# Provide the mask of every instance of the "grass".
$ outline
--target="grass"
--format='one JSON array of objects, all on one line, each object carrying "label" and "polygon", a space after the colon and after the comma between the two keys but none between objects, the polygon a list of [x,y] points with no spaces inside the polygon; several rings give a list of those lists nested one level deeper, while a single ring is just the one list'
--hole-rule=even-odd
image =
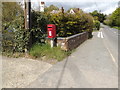
[{"label": "grass", "polygon": [[66,51],[61,50],[61,48],[59,47],[55,47],[51,48],[49,44],[42,44],[42,45],[37,43],[34,45],[33,46],[30,50],[30,55],[36,58],[40,58],[45,56],[47,60],[48,59],[55,59],[59,61],[63,60],[63,59],[71,54],[71,51],[66,52]]},{"label": "grass", "polygon": [[113,26],[115,27],[111,27],[119,30],[120,30],[120,27],[119,27]]}]

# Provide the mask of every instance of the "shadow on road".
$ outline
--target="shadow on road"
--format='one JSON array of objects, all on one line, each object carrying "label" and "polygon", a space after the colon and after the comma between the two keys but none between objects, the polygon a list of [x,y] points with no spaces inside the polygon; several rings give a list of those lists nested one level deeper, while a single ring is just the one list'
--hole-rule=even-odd
[{"label": "shadow on road", "polygon": [[62,71],[60,75],[60,79],[59,77],[58,83],[56,87],[57,88],[59,88],[60,85],[65,71],[65,67],[66,67],[68,61],[68,57],[67,57],[64,64]]}]

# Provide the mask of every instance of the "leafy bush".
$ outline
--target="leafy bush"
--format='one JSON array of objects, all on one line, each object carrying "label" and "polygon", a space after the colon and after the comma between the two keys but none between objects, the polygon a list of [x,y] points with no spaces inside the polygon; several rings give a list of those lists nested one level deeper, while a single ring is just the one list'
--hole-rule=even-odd
[{"label": "leafy bush", "polygon": [[3,24],[3,28],[2,33],[3,31],[2,35],[3,33],[3,38],[2,43],[3,47],[3,51],[5,51],[9,50],[9,52],[13,52],[17,51],[20,52],[24,52],[25,48],[27,48],[29,43],[30,36],[30,32],[27,30],[23,29],[24,27],[24,20],[23,16],[17,16],[19,17],[15,17],[17,18],[11,22],[5,23]]},{"label": "leafy bush", "polygon": [[30,55],[35,56],[33,57],[39,58],[45,56],[46,56],[47,59],[57,59],[59,61],[63,59],[68,55],[71,53],[63,51],[62,51],[60,47],[57,47],[51,48],[50,45],[46,44],[41,44],[37,43],[35,44],[34,44],[30,51]]},{"label": "leafy bush", "polygon": [[108,25],[112,27],[114,27],[115,26],[119,28],[120,26],[120,8],[117,8],[111,15],[107,16],[107,18],[104,22],[104,24]]},{"label": "leafy bush", "polygon": [[14,20],[15,20],[15,18],[21,14],[23,14],[24,11],[23,10],[21,7],[21,5],[17,2],[2,2],[2,23],[10,22]]},{"label": "leafy bush", "polygon": [[48,17],[43,13],[32,11],[32,27],[31,31],[32,37],[32,42],[33,44],[37,42],[43,42],[40,40],[44,40],[47,34],[47,25],[49,22]]},{"label": "leafy bush", "polygon": [[96,10],[94,11],[91,13],[90,13],[94,18],[94,20],[97,20],[101,22],[102,24],[105,19],[106,19],[106,15],[104,15],[104,14],[99,12]]},{"label": "leafy bush", "polygon": [[94,29],[95,27],[98,31],[100,28],[100,22],[97,20],[95,20],[94,23]]},{"label": "leafy bush", "polygon": [[88,14],[83,12],[84,11],[81,11],[75,14],[61,13],[59,13],[51,14],[51,16],[50,21],[57,26],[57,32],[58,36],[63,37],[69,36],[72,35],[83,32],[84,31],[86,31],[91,32],[93,27],[93,20],[92,16]]},{"label": "leafy bush", "polygon": [[47,32],[46,30],[46,26],[48,22],[47,18],[44,14],[37,12],[33,11],[32,14],[32,28],[29,30],[25,30],[24,27],[24,17],[21,15],[16,17],[13,21],[9,22],[7,22],[3,23],[2,29],[3,39],[2,41],[3,45],[2,43],[3,47],[3,51],[12,52],[24,52],[26,48],[27,49],[31,48],[30,47],[30,44],[34,44],[36,42],[44,42],[45,36]]}]

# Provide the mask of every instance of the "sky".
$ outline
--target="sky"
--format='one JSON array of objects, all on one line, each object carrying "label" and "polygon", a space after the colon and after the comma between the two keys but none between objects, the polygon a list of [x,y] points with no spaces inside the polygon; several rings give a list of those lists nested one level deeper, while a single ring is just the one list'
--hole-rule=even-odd
[{"label": "sky", "polygon": [[91,12],[95,10],[101,11],[101,13],[107,14],[107,15],[112,13],[118,6],[118,3],[120,0],[48,0],[50,1],[46,0],[30,0],[33,2],[32,5],[33,7],[37,9],[38,7],[38,5],[40,1],[44,1],[45,2],[45,6],[48,6],[53,4],[54,5],[60,8],[63,7],[64,7],[65,10],[68,10],[70,8],[79,8],[86,12]]}]

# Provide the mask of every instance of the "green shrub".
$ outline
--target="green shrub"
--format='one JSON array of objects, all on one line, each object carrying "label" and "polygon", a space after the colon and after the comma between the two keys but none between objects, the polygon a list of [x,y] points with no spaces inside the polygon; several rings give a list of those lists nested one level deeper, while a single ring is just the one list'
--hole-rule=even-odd
[{"label": "green shrub", "polygon": [[94,23],[94,29],[95,27],[98,31],[100,28],[100,22],[97,20],[95,20]]},{"label": "green shrub", "polygon": [[30,37],[30,33],[32,33],[27,30],[23,29],[24,27],[24,18],[23,16],[19,16],[14,20],[12,21],[7,23],[3,23],[2,31],[3,37],[2,44],[3,48],[3,52],[7,52],[5,51],[10,52],[24,52],[25,48],[28,48],[29,41]]},{"label": "green shrub", "polygon": [[108,25],[112,27],[117,26],[115,27],[120,27],[120,8],[117,8],[111,15],[107,16],[107,18],[104,22],[104,24]]},{"label": "green shrub", "polygon": [[106,18],[106,15],[96,10],[90,13],[94,18],[94,20],[97,20],[101,22],[102,24],[103,22]]},{"label": "green shrub", "polygon": [[112,27],[119,30],[120,30],[120,27]]},{"label": "green shrub", "polygon": [[62,48],[58,47],[55,47],[51,48],[50,45],[46,44],[41,44],[35,43],[37,44],[34,44],[30,51],[30,55],[31,55],[37,58],[42,58],[40,57],[46,56],[47,59],[55,59],[59,61],[63,59],[70,54],[70,52],[66,52],[60,49]]},{"label": "green shrub", "polygon": [[34,44],[36,42],[41,42],[43,41],[44,43],[45,36],[47,32],[46,30],[46,26],[48,22],[47,18],[43,13],[32,11],[32,28],[29,30],[24,29],[24,16],[21,15],[16,17],[13,21],[9,22],[5,22],[1,24],[3,24],[2,27],[3,40],[2,41],[3,51],[6,52],[23,52],[26,50],[24,49],[29,49],[31,44]]},{"label": "green shrub", "polygon": [[82,11],[79,12],[75,14],[62,13],[58,13],[52,14],[51,15],[50,21],[57,26],[57,35],[61,37],[65,37],[79,33],[80,33],[84,31],[92,32],[93,26],[93,17],[89,14],[85,13]]}]

